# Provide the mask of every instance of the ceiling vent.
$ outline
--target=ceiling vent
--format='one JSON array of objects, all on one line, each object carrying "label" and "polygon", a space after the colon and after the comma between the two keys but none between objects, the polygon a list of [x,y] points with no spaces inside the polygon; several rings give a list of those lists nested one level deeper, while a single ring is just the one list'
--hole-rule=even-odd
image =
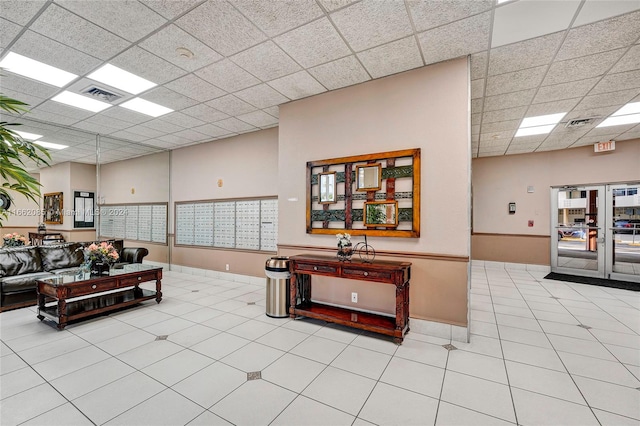
[{"label": "ceiling vent", "polygon": [[91,86],[80,92],[85,95],[88,95],[102,101],[111,102],[111,103],[123,97],[122,95],[103,89],[97,86]]},{"label": "ceiling vent", "polygon": [[583,118],[581,119],[575,119],[568,121],[565,127],[568,128],[572,128],[581,127],[587,125],[591,125],[597,119],[595,118]]}]

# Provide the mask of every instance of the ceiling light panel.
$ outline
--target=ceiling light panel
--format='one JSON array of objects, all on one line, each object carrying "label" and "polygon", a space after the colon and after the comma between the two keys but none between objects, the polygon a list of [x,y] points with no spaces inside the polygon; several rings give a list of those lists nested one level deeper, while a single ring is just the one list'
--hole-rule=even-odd
[{"label": "ceiling light panel", "polygon": [[174,111],[172,109],[144,100],[140,98],[135,98],[123,103],[119,106],[154,117],[158,117]]},{"label": "ceiling light panel", "polygon": [[545,115],[532,117],[528,117],[523,120],[519,128],[547,125],[553,124],[554,125],[558,123],[566,114],[566,113],[561,113]]},{"label": "ceiling light panel", "polygon": [[93,99],[67,91],[64,91],[51,99],[51,100],[79,108],[87,110],[94,112],[99,112],[110,107],[110,104]]},{"label": "ceiling light panel", "polygon": [[616,116],[612,116],[606,119],[596,127],[598,128],[630,124],[640,123],[640,113],[636,114],[631,114]]},{"label": "ceiling light panel", "polygon": [[59,144],[42,141],[36,141],[34,143],[48,149],[55,149],[59,150],[63,149],[68,148],[68,146]]},{"label": "ceiling light panel", "polygon": [[515,137],[518,137],[536,135],[550,133],[556,125],[554,124],[550,125],[538,126],[531,127],[521,128],[516,132]]},{"label": "ceiling light panel", "polygon": [[132,94],[138,94],[158,85],[157,84],[129,72],[109,64],[105,64],[105,65],[87,76],[87,77],[92,79],[122,90]]},{"label": "ceiling light panel", "polygon": [[12,52],[9,52],[0,63],[0,67],[10,72],[17,74],[36,80],[59,87],[63,87],[78,77],[77,75],[43,63]]},{"label": "ceiling light panel", "polygon": [[44,135],[40,135],[22,131],[15,130],[11,130],[17,134],[21,137],[26,140],[33,141],[38,139],[42,137]]},{"label": "ceiling light panel", "polygon": [[636,114],[640,113],[640,102],[636,102],[632,103],[629,103],[625,105],[620,109],[611,115],[614,116],[618,116],[632,114]]}]

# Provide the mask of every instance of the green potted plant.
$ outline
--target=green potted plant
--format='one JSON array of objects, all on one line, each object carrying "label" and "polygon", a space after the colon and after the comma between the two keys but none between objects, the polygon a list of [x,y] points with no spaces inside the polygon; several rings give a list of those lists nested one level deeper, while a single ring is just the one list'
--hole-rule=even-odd
[{"label": "green potted plant", "polygon": [[[20,124],[0,121],[0,176],[2,180],[0,187],[0,227],[8,216],[10,206],[13,201],[12,192],[18,193],[39,204],[40,192],[40,182],[28,173],[25,162],[26,159],[34,161],[37,165],[48,165],[47,160],[51,158],[46,149],[29,141],[25,140],[7,126],[15,126]],[[27,104],[0,94],[0,109],[7,112],[14,113],[24,112]]]}]

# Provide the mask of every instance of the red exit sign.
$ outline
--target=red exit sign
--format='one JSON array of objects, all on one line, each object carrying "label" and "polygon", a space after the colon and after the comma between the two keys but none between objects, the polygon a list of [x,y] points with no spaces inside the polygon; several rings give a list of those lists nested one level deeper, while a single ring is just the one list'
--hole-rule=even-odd
[{"label": "red exit sign", "polygon": [[594,152],[602,152],[611,151],[615,150],[615,141],[611,140],[613,141],[599,142],[594,144]]}]

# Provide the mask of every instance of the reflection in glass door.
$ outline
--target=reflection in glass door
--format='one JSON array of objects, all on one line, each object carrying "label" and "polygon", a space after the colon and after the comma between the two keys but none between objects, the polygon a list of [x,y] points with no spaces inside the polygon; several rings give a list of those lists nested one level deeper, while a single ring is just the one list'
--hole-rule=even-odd
[{"label": "reflection in glass door", "polygon": [[640,183],[552,188],[551,195],[552,219],[551,268],[553,272],[626,281],[640,282]]},{"label": "reflection in glass door", "polygon": [[551,264],[553,272],[604,278],[605,259],[604,255],[605,233],[603,226],[605,222],[604,186],[584,186],[582,187],[573,187],[553,188],[551,201],[552,209],[552,226],[555,236],[552,240],[551,250],[552,254]]},{"label": "reflection in glass door", "polygon": [[640,282],[640,183],[628,184],[609,185],[606,209],[609,214],[607,238],[607,255],[606,262],[607,278],[628,281]]}]

